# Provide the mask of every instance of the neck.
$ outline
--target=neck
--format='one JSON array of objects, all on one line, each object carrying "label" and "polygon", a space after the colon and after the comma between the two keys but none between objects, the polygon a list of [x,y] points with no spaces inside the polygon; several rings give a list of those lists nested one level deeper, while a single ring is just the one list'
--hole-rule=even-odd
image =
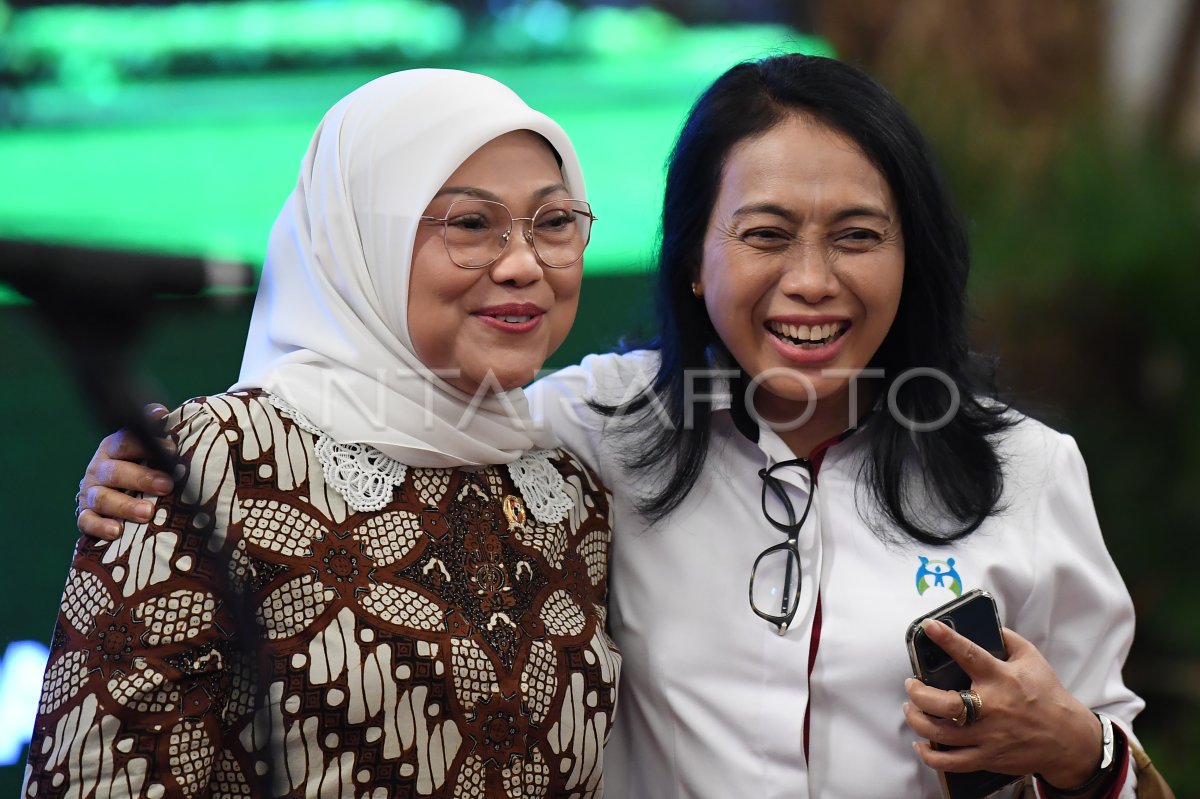
[{"label": "neck", "polygon": [[[852,406],[848,395],[841,393],[809,403],[794,404],[785,412],[765,406],[760,402],[755,404],[763,424],[773,429],[797,457],[810,458],[816,448],[850,428],[859,424],[875,400],[875,392],[860,391]],[[793,427],[797,419],[801,418],[808,414],[803,424]],[[777,424],[788,429],[778,429],[773,423]]]}]

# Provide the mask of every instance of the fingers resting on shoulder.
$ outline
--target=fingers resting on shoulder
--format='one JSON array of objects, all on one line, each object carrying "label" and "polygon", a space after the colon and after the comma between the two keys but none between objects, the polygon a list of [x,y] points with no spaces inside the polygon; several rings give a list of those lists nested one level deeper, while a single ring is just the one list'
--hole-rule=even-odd
[{"label": "fingers resting on shoulder", "polygon": [[[153,503],[130,494],[164,496],[175,487],[171,476],[140,463],[149,454],[135,435],[122,429],[104,438],[87,466],[77,497],[77,526],[82,534],[109,540],[119,537],[124,521],[149,522],[154,507]],[[167,409],[158,403],[144,408],[148,417],[157,422],[167,416]],[[176,444],[168,437],[164,437],[163,444],[170,451],[174,451]]]}]

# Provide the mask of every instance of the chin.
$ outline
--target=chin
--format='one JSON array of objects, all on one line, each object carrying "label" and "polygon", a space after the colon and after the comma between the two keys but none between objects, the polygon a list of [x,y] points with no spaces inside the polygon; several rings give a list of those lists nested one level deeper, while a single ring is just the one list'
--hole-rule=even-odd
[{"label": "chin", "polygon": [[[800,385],[794,380],[767,381],[758,386],[755,393],[756,404],[765,407],[785,408],[791,411],[798,408],[801,412],[811,402],[822,402],[846,396],[849,383],[845,381],[830,381],[826,379],[811,380],[807,385]],[[860,392],[866,388],[860,386]]]},{"label": "chin", "polygon": [[829,394],[829,387],[824,385],[825,381],[818,379],[814,380],[805,375],[801,374],[800,379],[784,377],[768,379],[756,385],[755,390],[755,395],[764,399],[783,402],[799,402],[804,403],[821,398],[823,394]]},{"label": "chin", "polygon": [[523,387],[533,381],[541,364],[519,368],[494,367],[482,375],[464,375],[460,380],[455,382],[456,387],[472,395],[482,392],[491,393],[502,393]]}]

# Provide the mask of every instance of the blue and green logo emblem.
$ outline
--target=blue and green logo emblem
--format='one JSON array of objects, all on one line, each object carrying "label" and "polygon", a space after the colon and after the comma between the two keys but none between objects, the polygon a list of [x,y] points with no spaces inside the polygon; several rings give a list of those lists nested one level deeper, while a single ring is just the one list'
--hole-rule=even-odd
[{"label": "blue and green logo emblem", "polygon": [[946,560],[933,560],[923,556],[918,556],[921,564],[916,573],[916,587],[919,595],[923,595],[928,590],[932,588],[946,588],[956,596],[962,596],[962,583],[959,575],[955,568],[955,560],[952,556]]}]

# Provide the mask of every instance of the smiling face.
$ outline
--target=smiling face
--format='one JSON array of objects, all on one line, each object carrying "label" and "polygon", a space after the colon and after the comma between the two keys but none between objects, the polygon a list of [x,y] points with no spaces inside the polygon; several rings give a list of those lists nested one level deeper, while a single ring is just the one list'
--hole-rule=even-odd
[{"label": "smiling face", "polygon": [[[530,382],[548,357],[562,344],[575,318],[582,275],[582,261],[566,268],[545,268],[521,234],[527,222],[515,222],[510,241],[499,258],[485,268],[467,269],[456,266],[447,253],[441,222],[421,222],[414,246],[408,301],[408,329],[416,355],[430,368],[446,371],[448,383],[472,395],[481,388],[510,390]],[[528,131],[514,131],[492,140],[473,153],[448,179],[423,212],[425,216],[444,217],[454,200],[483,199],[504,203],[515,217],[529,217],[547,201],[569,197],[554,154],[544,139]]]},{"label": "smiling face", "polygon": [[[766,419],[795,421],[811,410],[806,439],[814,443],[842,431],[848,417],[850,376],[867,366],[890,329],[899,305],[904,271],[904,249],[898,212],[887,181],[849,138],[809,116],[793,113],[765,133],[741,142],[730,151],[705,237],[699,280],[708,314],[726,347],[743,369],[759,382],[754,407]],[[870,390],[865,380],[860,395]]]}]

